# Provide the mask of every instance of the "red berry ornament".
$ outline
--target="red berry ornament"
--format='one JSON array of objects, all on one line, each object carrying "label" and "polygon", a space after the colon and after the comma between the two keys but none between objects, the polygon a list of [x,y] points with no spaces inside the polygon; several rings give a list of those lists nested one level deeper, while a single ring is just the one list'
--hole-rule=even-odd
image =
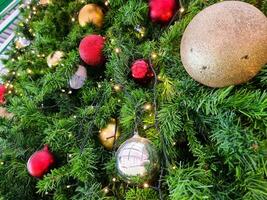
[{"label": "red berry ornament", "polygon": [[151,69],[150,68],[149,64],[144,60],[141,59],[134,62],[131,67],[131,73],[133,78],[137,81],[141,82],[145,82],[152,78],[154,75]]},{"label": "red berry ornament", "polygon": [[43,149],[34,153],[29,159],[27,163],[27,169],[31,176],[39,178],[43,177],[43,176],[51,167],[54,163],[54,158],[53,154],[49,151],[48,145],[45,145]]},{"label": "red berry ornament", "polygon": [[103,37],[99,35],[89,35],[82,39],[79,46],[79,53],[82,60],[87,64],[93,66],[98,66],[103,64],[105,59],[104,60],[103,50],[105,41]]},{"label": "red berry ornament", "polygon": [[171,20],[174,15],[177,8],[176,0],[150,0],[149,3],[149,14],[152,21],[155,22],[166,24],[167,23]]},{"label": "red berry ornament", "polygon": [[5,104],[5,98],[6,88],[2,83],[0,86],[0,104]]}]

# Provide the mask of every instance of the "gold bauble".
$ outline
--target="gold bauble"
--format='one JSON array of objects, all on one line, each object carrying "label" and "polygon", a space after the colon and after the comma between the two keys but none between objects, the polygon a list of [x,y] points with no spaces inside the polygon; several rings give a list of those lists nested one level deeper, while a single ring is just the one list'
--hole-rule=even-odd
[{"label": "gold bauble", "polygon": [[221,87],[243,83],[254,77],[260,71],[262,67],[267,61],[267,18],[262,12],[250,4],[238,1],[225,1],[213,5],[205,9],[195,16],[186,29],[183,35],[181,43],[181,56],[182,62],[186,70],[193,79],[205,85],[212,87]]},{"label": "gold bauble", "polygon": [[61,61],[64,56],[64,52],[60,51],[56,51],[48,55],[47,59],[47,63],[50,68],[58,65]]},{"label": "gold bauble", "polygon": [[90,23],[94,24],[95,26],[99,28],[102,27],[104,18],[104,15],[102,10],[101,7],[95,4],[87,4],[80,10],[78,18],[79,22],[79,24],[83,27]]},{"label": "gold bauble", "polygon": [[106,127],[101,129],[99,133],[99,139],[101,143],[106,149],[111,150],[112,150],[113,147],[115,142],[118,138],[120,136],[120,132],[118,128],[117,123],[115,119],[111,119],[111,120],[107,125]]},{"label": "gold bauble", "polygon": [[41,5],[46,5],[51,3],[51,0],[40,0],[39,3]]}]

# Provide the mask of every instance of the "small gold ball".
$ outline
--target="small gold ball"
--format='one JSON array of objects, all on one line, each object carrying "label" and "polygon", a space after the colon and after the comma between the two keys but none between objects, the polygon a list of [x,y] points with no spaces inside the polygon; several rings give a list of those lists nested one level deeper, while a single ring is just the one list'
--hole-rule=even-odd
[{"label": "small gold ball", "polygon": [[101,129],[99,135],[99,139],[101,143],[106,149],[111,150],[112,150],[113,147],[115,142],[118,138],[120,136],[120,132],[117,126],[116,120],[115,119],[111,119],[111,120],[107,125],[106,127]]},{"label": "small gold ball", "polygon": [[79,22],[79,24],[83,27],[90,23],[95,25],[95,26],[99,28],[102,27],[104,18],[104,15],[101,7],[95,4],[87,4],[80,10],[78,18]]}]

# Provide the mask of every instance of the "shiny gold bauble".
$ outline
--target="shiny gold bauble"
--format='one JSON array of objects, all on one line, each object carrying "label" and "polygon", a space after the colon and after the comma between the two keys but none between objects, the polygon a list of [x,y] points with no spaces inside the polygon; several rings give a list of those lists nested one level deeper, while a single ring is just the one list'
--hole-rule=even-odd
[{"label": "shiny gold bauble", "polygon": [[95,4],[87,4],[80,10],[78,18],[79,22],[79,24],[83,27],[90,23],[95,25],[95,26],[99,28],[102,27],[104,18],[104,15],[102,10],[101,7]]},{"label": "shiny gold bauble", "polygon": [[111,119],[111,120],[107,125],[106,127],[101,129],[99,135],[99,139],[101,143],[106,149],[111,150],[112,150],[113,147],[115,142],[118,138],[120,136],[120,132],[115,119]]},{"label": "shiny gold bauble", "polygon": [[50,4],[52,0],[40,0],[39,3],[41,5],[45,5]]},{"label": "shiny gold bauble", "polygon": [[140,135],[136,135],[131,138],[125,141],[119,148],[116,153],[116,168],[121,178],[126,182],[130,184],[134,184],[143,185],[148,183],[152,181],[158,173],[160,167],[160,163],[158,154],[156,149],[150,140],[139,136]]},{"label": "shiny gold bauble", "polygon": [[58,65],[61,61],[64,56],[64,52],[60,51],[56,51],[48,55],[47,59],[47,63],[50,68],[51,68]]},{"label": "shiny gold bauble", "polygon": [[254,77],[261,69],[264,64],[267,63],[267,18],[262,12],[250,4],[238,1],[224,1],[208,7],[195,16],[186,29],[183,35],[181,43],[181,56],[182,62],[186,70],[193,79],[205,85],[212,87],[221,87],[243,83]]}]

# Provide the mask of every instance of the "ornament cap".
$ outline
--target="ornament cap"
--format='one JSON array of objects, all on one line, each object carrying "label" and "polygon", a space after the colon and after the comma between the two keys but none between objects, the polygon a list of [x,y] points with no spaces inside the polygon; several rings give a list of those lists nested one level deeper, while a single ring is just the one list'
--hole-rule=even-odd
[{"label": "ornament cap", "polygon": [[48,144],[45,144],[43,148],[44,151],[49,151],[49,147]]}]

